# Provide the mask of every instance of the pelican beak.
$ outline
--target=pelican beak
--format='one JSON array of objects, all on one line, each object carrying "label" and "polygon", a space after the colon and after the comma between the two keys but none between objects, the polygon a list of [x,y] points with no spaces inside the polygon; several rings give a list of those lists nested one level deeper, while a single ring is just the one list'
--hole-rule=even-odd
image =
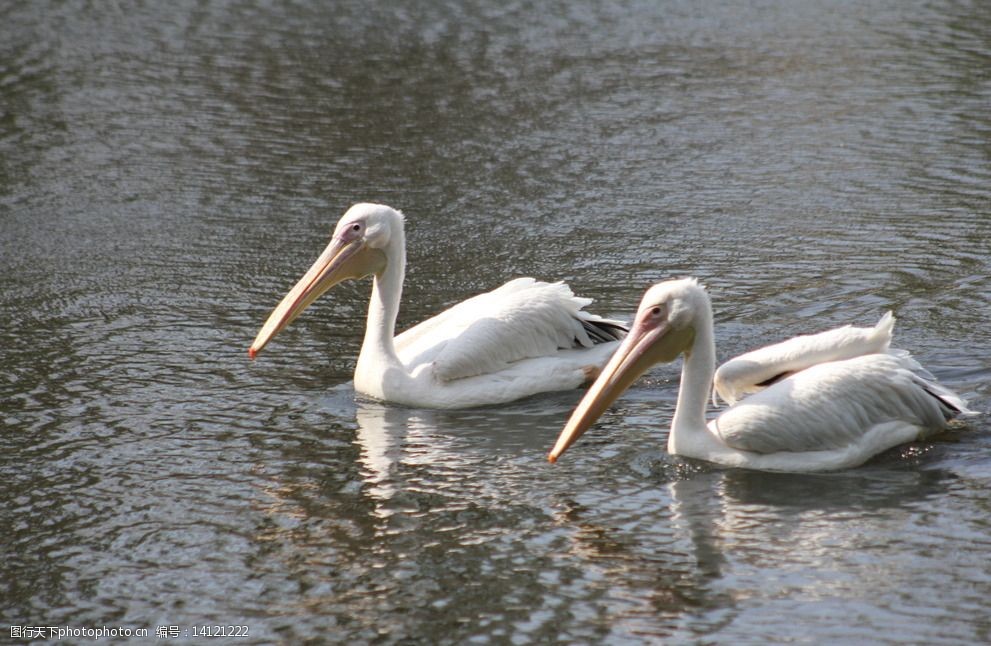
[{"label": "pelican beak", "polygon": [[656,363],[674,360],[689,344],[695,333],[689,328],[683,331],[674,331],[666,320],[655,320],[642,311],[630,332],[608,362],[599,376],[579,403],[561,432],[555,445],[548,455],[548,459],[552,464],[592,426],[607,409],[634,381]]},{"label": "pelican beak", "polygon": [[350,238],[344,235],[334,237],[322,254],[273,311],[259,332],[249,350],[249,356],[253,359],[275,335],[290,323],[321,295],[335,285],[349,278],[359,278],[380,272],[385,268],[386,258],[382,250],[370,247],[362,238]]}]

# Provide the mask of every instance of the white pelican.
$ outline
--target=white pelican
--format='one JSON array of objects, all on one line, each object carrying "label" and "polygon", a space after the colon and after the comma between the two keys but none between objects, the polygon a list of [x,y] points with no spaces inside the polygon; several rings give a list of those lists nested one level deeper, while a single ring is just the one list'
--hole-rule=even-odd
[{"label": "white pelican", "polygon": [[[920,374],[921,368],[906,352],[869,354],[822,363],[797,371],[739,402],[707,424],[705,411],[715,369],[715,350],[711,304],[705,289],[693,278],[660,283],[650,288],[643,298],[629,334],[570,417],[548,457],[553,462],[590,427],[612,402],[640,375],[656,363],[673,361],[684,353],[680,390],[668,439],[668,452],[729,466],[762,470],[803,472],[836,470],[860,465],[875,454],[900,444],[918,439],[945,428],[949,419],[969,412],[960,397]],[[885,317],[875,329],[881,338],[890,333],[891,318]]]},{"label": "white pelican", "polygon": [[627,331],[623,324],[582,311],[592,300],[576,297],[567,285],[519,277],[493,291],[475,296],[393,338],[405,273],[404,215],[388,206],[364,203],[352,206],[340,220],[326,249],[270,315],[248,351],[252,358],[279,332],[325,291],[345,279],[374,276],[363,344],[355,367],[354,386],[358,393],[380,400],[427,408],[459,408],[503,403],[543,392],[576,388],[594,379]]}]

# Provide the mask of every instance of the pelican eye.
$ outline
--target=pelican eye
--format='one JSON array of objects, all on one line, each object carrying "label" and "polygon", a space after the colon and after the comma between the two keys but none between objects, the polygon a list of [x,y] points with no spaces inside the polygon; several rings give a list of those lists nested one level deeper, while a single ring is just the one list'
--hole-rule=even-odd
[{"label": "pelican eye", "polygon": [[662,312],[662,310],[660,306],[656,306],[651,309],[651,314],[656,317],[656,316],[660,316]]},{"label": "pelican eye", "polygon": [[351,226],[352,231],[356,231],[356,232],[361,230],[361,225],[360,223],[356,223]]}]

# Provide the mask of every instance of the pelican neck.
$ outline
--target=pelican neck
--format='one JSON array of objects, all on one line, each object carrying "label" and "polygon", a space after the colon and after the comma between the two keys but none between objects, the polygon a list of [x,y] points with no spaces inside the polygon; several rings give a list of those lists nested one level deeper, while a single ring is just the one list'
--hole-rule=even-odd
[{"label": "pelican neck", "polygon": [[669,453],[682,455],[694,453],[688,446],[709,445],[713,439],[706,426],[706,410],[715,369],[715,349],[711,308],[706,300],[706,311],[697,317],[695,328],[695,338],[689,351],[685,353],[677,402],[668,441]]},{"label": "pelican neck", "polygon": [[385,249],[386,255],[386,266],[383,271],[374,276],[367,316],[365,334],[359,358],[359,364],[364,359],[387,364],[400,365],[394,342],[396,323],[402,294],[405,271],[405,241],[401,230],[395,232]]}]

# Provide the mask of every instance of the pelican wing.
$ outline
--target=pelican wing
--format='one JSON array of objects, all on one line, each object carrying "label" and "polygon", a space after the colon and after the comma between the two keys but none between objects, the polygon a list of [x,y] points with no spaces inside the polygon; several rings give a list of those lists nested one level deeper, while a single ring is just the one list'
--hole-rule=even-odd
[{"label": "pelican wing", "polygon": [[944,429],[947,420],[960,413],[968,413],[964,402],[950,391],[918,374],[918,365],[908,353],[875,354],[813,366],[747,398],[726,411],[710,425],[725,444],[735,449],[763,453],[817,451],[842,448],[855,444],[873,428],[888,424],[892,429],[918,428],[916,437],[927,429]]},{"label": "pelican wing", "polygon": [[493,291],[473,297],[399,335],[395,340],[398,354],[405,365],[414,370],[421,365],[433,363],[435,376],[444,381],[497,372],[522,359],[553,355],[562,349],[587,348],[601,342],[622,339],[627,329],[620,323],[582,311],[592,300],[576,297],[568,286],[561,282],[547,283],[528,278],[518,278]]},{"label": "pelican wing", "polygon": [[846,326],[811,335],[798,336],[739,356],[721,365],[714,376],[715,394],[731,405],[747,394],[757,392],[783,378],[816,365],[886,351],[890,343],[895,319],[889,310],[873,328]]}]

